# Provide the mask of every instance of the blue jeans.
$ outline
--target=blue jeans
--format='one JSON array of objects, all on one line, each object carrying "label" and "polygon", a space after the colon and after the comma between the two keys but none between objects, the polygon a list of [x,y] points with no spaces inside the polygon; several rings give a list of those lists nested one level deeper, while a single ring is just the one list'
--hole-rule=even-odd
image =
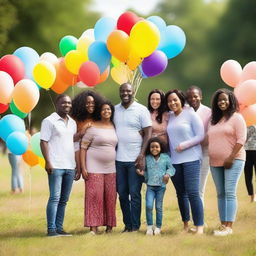
[{"label": "blue jeans", "polygon": [[116,172],[117,182],[117,191],[119,195],[120,204],[123,216],[123,221],[126,228],[132,230],[136,230],[140,228],[141,206],[141,195],[140,191],[142,186],[143,178],[136,173],[136,168],[134,162],[126,162],[116,161],[116,166],[117,174]]},{"label": "blue jeans", "polygon": [[163,198],[165,193],[166,187],[158,186],[153,186],[147,185],[146,198],[146,215],[147,225],[153,225],[152,210],[153,210],[154,202],[155,200],[156,218],[156,226],[159,228],[161,228],[162,224],[163,206]]},{"label": "blue jeans", "polygon": [[190,205],[191,207],[193,221],[195,226],[202,226],[204,223],[204,214],[202,201],[199,195],[200,173],[200,160],[195,161],[187,162],[179,164],[172,164],[176,170],[175,175],[171,178],[176,190],[178,201],[180,211],[183,223],[190,220]]},{"label": "blue jeans", "polygon": [[223,167],[215,167],[211,166],[211,171],[214,182],[217,190],[218,206],[220,220],[223,222],[234,222],[236,216],[237,208],[237,200],[236,193],[238,182],[244,167],[244,161],[236,159],[233,163],[232,167],[230,169],[226,169]]},{"label": "blue jeans", "polygon": [[13,191],[15,191],[17,189],[23,189],[23,179],[20,168],[21,156],[18,156],[11,153],[8,153],[8,156],[9,162],[11,166],[12,171],[11,182],[11,186]]},{"label": "blue jeans", "polygon": [[63,224],[66,204],[69,198],[75,174],[75,171],[70,169],[54,169],[52,174],[48,174],[48,179],[50,192],[50,196],[48,201],[46,213],[47,215],[47,225],[48,231],[56,231],[54,230],[63,231]]}]

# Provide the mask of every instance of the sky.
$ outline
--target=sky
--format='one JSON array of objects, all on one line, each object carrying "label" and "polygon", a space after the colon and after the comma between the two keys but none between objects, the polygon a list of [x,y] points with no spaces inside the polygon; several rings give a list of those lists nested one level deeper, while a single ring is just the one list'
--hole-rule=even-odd
[{"label": "sky", "polygon": [[91,10],[93,10],[102,13],[102,16],[112,17],[113,18],[117,18],[124,12],[128,9],[131,8],[137,11],[141,14],[143,15],[147,15],[151,13],[153,11],[157,4],[161,2],[161,0],[92,0]]}]

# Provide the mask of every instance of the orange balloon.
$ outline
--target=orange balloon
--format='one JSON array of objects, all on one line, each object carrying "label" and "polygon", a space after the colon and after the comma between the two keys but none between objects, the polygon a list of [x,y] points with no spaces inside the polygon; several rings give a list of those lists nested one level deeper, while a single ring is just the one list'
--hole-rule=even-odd
[{"label": "orange balloon", "polygon": [[100,79],[98,83],[102,83],[102,82],[106,81],[107,77],[108,79],[110,67],[109,67],[100,75]]},{"label": "orange balloon", "polygon": [[23,160],[30,166],[32,167],[38,164],[39,163],[38,158],[38,156],[34,154],[31,150],[27,150],[22,156]]},{"label": "orange balloon", "polygon": [[255,125],[256,123],[256,104],[252,104],[254,105],[251,105],[245,108],[241,111],[240,112],[244,118],[246,122],[247,127],[248,126]]},{"label": "orange balloon", "polygon": [[77,82],[78,76],[73,74],[67,70],[67,67],[66,69],[64,58],[60,58],[59,65],[59,70],[60,76],[62,81],[67,84],[72,86],[76,84]]},{"label": "orange balloon", "polygon": [[129,55],[127,62],[127,66],[128,65],[130,69],[134,71],[141,63],[143,59],[138,55],[137,56],[136,52],[132,51]]},{"label": "orange balloon", "polygon": [[107,47],[109,51],[114,57],[123,62],[126,62],[128,58],[130,50],[130,46],[129,37],[124,31],[120,30],[115,30],[109,34],[107,41]]}]

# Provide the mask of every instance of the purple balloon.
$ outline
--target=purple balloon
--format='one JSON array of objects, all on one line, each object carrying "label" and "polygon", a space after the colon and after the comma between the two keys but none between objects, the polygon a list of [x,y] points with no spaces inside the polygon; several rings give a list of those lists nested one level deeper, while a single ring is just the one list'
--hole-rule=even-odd
[{"label": "purple balloon", "polygon": [[157,50],[154,52],[149,56],[145,58],[144,59],[141,66],[142,66],[143,73],[148,77],[152,77],[158,75],[163,72],[166,68],[168,64],[168,60],[166,55],[161,51],[159,50]]}]

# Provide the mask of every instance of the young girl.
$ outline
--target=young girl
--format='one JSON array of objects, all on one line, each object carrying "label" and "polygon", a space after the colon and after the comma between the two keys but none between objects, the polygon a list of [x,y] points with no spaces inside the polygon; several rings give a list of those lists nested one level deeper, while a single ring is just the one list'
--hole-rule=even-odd
[{"label": "young girl", "polygon": [[[162,208],[163,204],[163,199],[166,188],[169,178],[175,174],[175,170],[171,163],[170,157],[166,154],[166,150],[165,145],[158,137],[154,137],[149,140],[148,145],[146,151],[146,166],[145,171],[137,170],[138,175],[144,175],[147,186],[146,197],[146,205],[147,235],[161,235],[162,217],[163,212]],[[156,227],[153,231],[153,222],[152,213],[154,202],[155,200],[156,216]]]}]

